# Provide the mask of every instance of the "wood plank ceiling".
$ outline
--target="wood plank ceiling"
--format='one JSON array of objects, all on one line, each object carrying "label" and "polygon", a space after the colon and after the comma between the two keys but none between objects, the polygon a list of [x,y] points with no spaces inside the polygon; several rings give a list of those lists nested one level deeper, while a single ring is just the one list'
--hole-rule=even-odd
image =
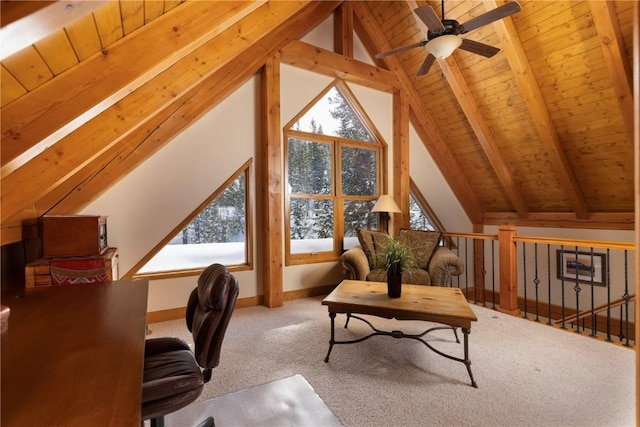
[{"label": "wood plank ceiling", "polygon": [[[37,27],[44,21],[57,23],[44,36],[38,35],[1,58],[1,86],[2,244],[22,239],[20,223],[47,213],[68,214],[79,210],[262,67],[271,56],[281,50],[283,59],[322,73],[347,75],[351,81],[392,90],[401,88],[409,94],[411,121],[474,224],[511,223],[525,225],[628,229],[634,228],[632,64],[633,1],[549,1],[521,0],[522,12],[469,33],[467,37],[502,49],[491,59],[458,50],[447,60],[438,60],[426,76],[415,77],[426,54],[422,47],[376,61],[376,68],[352,59],[344,32],[354,29],[371,54],[423,40],[426,30],[413,12],[413,8],[430,4],[440,16],[442,3],[420,1],[294,2],[142,0],[111,0],[80,13],[80,19],[63,19],[79,2],[2,2],[2,39],[24,43],[25,37],[4,38],[14,26]],[[337,10],[336,45],[341,56],[294,41]],[[445,17],[462,23],[502,4],[494,0],[476,1],[445,0]]]}]

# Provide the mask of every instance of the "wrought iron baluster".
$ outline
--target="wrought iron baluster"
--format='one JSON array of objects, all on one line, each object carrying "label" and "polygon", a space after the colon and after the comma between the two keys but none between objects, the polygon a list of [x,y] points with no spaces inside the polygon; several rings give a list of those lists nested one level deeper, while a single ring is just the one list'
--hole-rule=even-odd
[{"label": "wrought iron baluster", "polygon": [[610,274],[611,269],[609,268],[611,258],[610,257],[610,249],[607,248],[607,260],[610,261],[606,263],[605,269],[606,273],[606,287],[607,299],[606,322],[606,337],[607,341],[612,341],[611,336],[611,297]]},{"label": "wrought iron baluster", "polygon": [[591,336],[597,336],[597,317],[595,311],[594,298],[595,300],[595,292],[594,287],[595,289],[594,279],[595,275],[594,262],[594,251],[592,246],[590,252],[590,256],[591,276],[590,280],[591,288],[591,319],[592,327]]},{"label": "wrought iron baluster", "polygon": [[[475,282],[477,278],[475,273],[476,269],[474,268],[474,276],[473,274],[474,281],[474,285],[473,287],[474,293],[473,293],[475,305],[476,304],[478,303],[478,294],[477,296],[478,283]],[[474,266],[475,268],[475,264],[477,261],[477,254],[476,247],[477,247],[476,243],[477,239],[474,238],[473,241],[472,250],[472,254],[474,262]],[[467,291],[467,296],[469,295]]]},{"label": "wrought iron baluster", "polygon": [[[565,285],[564,274],[560,274],[561,282],[561,317],[562,321],[561,326],[562,329],[566,329],[565,322]],[[564,256],[564,245],[561,245],[559,262],[564,263],[563,254]],[[564,271],[564,264],[560,265],[561,271]]]},{"label": "wrought iron baluster", "polygon": [[538,277],[538,245],[536,242],[534,245],[534,275],[535,297],[535,320],[539,323],[539,285],[540,281]]},{"label": "wrought iron baluster", "polygon": [[[460,237],[458,236],[456,236],[456,254],[459,258],[460,256]],[[456,277],[458,288],[460,288],[460,275],[456,276]],[[467,267],[465,263],[465,270],[467,270]],[[452,242],[452,240],[449,241]]]},{"label": "wrought iron baluster", "polygon": [[552,316],[551,305],[552,307],[551,300],[552,302],[551,295],[551,253],[550,246],[551,245],[547,244],[547,269],[548,291],[548,304],[547,302],[548,309],[547,324],[550,325],[552,324]]},{"label": "wrought iron baluster", "polygon": [[527,318],[528,316],[527,307],[528,303],[527,292],[527,272],[526,251],[526,247],[525,242],[522,243],[523,259],[523,271],[524,305],[524,317]]},{"label": "wrought iron baluster", "polygon": [[[581,287],[580,287],[578,275],[579,271],[578,266],[578,246],[575,246],[574,255],[575,253],[575,282],[574,289],[576,300],[576,316],[579,316],[580,312],[580,306],[579,295],[581,291]],[[579,317],[576,317],[575,325],[576,327],[576,332],[580,332],[580,326]]]},{"label": "wrought iron baluster", "polygon": [[485,262],[485,244],[484,240],[481,240],[482,244],[482,291],[481,296],[482,306],[486,308],[486,295],[485,291],[486,287],[486,274],[487,274]]},{"label": "wrought iron baluster", "polygon": [[492,269],[492,309],[496,310],[496,302],[495,281],[495,252],[494,248],[495,240],[491,239],[491,247]]},{"label": "wrought iron baluster", "polygon": [[[466,291],[466,295],[468,298],[469,292],[469,269],[465,267],[466,288],[465,286]],[[469,266],[468,257],[468,243],[469,239],[467,237],[465,240],[465,266]]]},{"label": "wrought iron baluster", "polygon": [[[628,252],[626,249],[624,252],[625,290],[623,296],[623,298],[625,301],[624,305],[625,313],[624,323],[625,327],[625,346],[629,346],[629,309],[630,297],[628,285]],[[622,323],[622,317],[621,320]]]}]

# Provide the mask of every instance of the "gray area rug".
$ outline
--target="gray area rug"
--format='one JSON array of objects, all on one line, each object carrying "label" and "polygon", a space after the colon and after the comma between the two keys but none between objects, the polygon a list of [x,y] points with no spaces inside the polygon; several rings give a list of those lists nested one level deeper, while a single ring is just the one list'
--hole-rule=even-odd
[{"label": "gray area rug", "polygon": [[293,427],[304,426],[341,426],[340,422],[313,389],[303,376],[296,375],[290,377],[204,401],[190,406],[166,416],[165,420],[167,427],[175,426],[184,427],[196,426],[208,416],[214,417],[216,427],[235,426]]}]

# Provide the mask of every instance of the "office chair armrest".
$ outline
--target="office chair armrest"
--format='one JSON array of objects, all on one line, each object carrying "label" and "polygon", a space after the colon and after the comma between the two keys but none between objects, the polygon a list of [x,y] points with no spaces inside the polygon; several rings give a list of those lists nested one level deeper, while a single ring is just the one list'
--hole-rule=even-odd
[{"label": "office chair armrest", "polygon": [[191,350],[188,344],[182,340],[174,337],[162,337],[164,338],[147,339],[145,342],[145,357],[152,356],[170,351],[183,350]]}]

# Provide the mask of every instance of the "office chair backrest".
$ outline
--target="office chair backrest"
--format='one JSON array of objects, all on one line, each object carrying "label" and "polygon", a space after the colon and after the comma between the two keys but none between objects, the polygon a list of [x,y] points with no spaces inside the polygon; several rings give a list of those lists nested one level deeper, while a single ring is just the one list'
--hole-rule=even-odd
[{"label": "office chair backrest", "polygon": [[197,288],[192,291],[187,305],[186,316],[187,327],[192,333],[195,345],[194,352],[196,360],[204,371],[206,381],[210,380],[211,370],[219,364],[221,346],[230,318],[234,309],[239,290],[238,283],[234,276],[227,271],[225,266],[218,264],[213,264],[205,269],[199,277]]}]

